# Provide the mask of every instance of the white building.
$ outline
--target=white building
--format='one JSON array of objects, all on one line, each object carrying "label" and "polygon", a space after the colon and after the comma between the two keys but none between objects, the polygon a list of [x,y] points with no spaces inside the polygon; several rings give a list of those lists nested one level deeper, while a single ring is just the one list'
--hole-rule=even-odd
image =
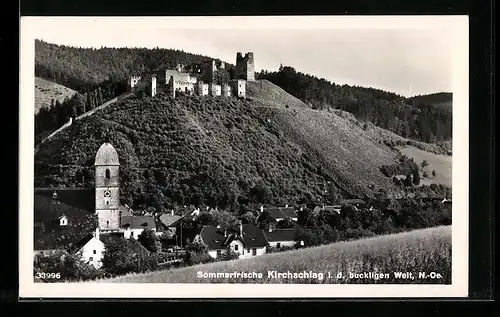
[{"label": "white building", "polygon": [[102,260],[105,247],[103,242],[99,240],[99,231],[98,227],[93,234],[89,234],[77,243],[71,248],[70,253],[80,256],[83,262],[87,263],[94,266],[96,268],[100,268],[102,265]]}]

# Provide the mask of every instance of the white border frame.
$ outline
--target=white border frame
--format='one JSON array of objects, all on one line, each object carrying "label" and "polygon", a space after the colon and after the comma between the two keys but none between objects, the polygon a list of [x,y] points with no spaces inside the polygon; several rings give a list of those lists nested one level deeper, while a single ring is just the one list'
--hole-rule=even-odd
[{"label": "white border frame", "polygon": [[[314,16],[248,17],[116,17],[112,18],[90,17],[22,17],[20,30],[20,107],[19,224],[19,297],[24,298],[107,298],[295,298],[330,297],[337,298],[360,297],[406,297],[410,298],[427,297],[466,297],[468,293],[468,223],[469,145],[468,59],[469,53],[468,16]],[[439,18],[455,30],[455,49],[453,53],[453,189],[452,260],[452,285],[354,285],[264,284],[145,284],[65,283],[33,283],[33,222],[34,122],[34,41],[37,36],[37,29],[55,21],[78,27],[91,23],[99,24],[104,28],[121,23],[133,25],[134,29],[162,28],[296,28],[299,24],[301,29],[320,28],[340,29],[352,28],[414,28],[424,27]]]}]

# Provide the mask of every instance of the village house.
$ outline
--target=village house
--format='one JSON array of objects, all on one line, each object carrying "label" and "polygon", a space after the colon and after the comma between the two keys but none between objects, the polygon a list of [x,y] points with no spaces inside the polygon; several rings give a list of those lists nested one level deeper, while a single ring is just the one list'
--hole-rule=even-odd
[{"label": "village house", "polygon": [[147,216],[122,216],[120,219],[121,225],[122,230],[123,228],[123,234],[126,239],[132,238],[137,239],[144,229],[149,229],[156,232],[156,223],[153,217]]},{"label": "village house", "polygon": [[239,254],[239,258],[247,258],[262,255],[266,253],[267,240],[263,232],[253,224],[241,224],[241,221],[237,229],[224,229],[219,227],[209,226],[205,226],[201,229],[200,233],[195,236],[194,241],[195,242],[203,244],[207,246],[209,255],[215,259],[220,258],[229,249]]},{"label": "village house", "polygon": [[284,247],[291,247],[295,246],[295,229],[274,229],[270,228],[268,231],[264,231],[264,234],[268,243],[270,247],[276,248],[278,249]]},{"label": "village house", "polygon": [[285,205],[285,207],[273,207],[265,208],[262,206],[260,207],[259,214],[263,213],[264,211],[268,212],[271,218],[277,222],[284,220],[285,218],[289,218],[294,221],[296,222],[298,219],[297,211],[292,207],[287,206],[289,205]]},{"label": "village house", "polygon": [[102,260],[105,248],[104,243],[100,239],[99,233],[99,229],[97,227],[94,233],[87,235],[82,239],[71,247],[68,251],[68,253],[76,255],[80,257],[82,261],[95,267],[96,268],[100,268],[102,265]]}]

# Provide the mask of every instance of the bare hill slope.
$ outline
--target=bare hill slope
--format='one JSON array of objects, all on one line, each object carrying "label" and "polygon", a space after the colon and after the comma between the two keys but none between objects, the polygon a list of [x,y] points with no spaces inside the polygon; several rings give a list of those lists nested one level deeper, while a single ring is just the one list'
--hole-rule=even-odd
[{"label": "bare hill slope", "polygon": [[35,115],[41,107],[49,107],[51,104],[51,100],[58,101],[62,102],[66,97],[70,98],[77,92],[74,90],[59,84],[50,81],[39,77],[35,77]]},{"label": "bare hill slope", "polygon": [[274,84],[267,80],[258,80],[253,82],[247,82],[247,96],[254,100],[265,103],[270,106],[285,107],[287,104],[289,107],[308,108],[308,107],[304,102],[288,93],[280,87]]}]

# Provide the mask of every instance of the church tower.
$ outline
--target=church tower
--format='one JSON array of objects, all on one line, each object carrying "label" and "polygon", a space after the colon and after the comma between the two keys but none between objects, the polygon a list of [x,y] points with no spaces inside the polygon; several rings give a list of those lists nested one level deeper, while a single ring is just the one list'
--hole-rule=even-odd
[{"label": "church tower", "polygon": [[113,146],[108,142],[104,142],[97,152],[95,159],[95,203],[96,213],[98,216],[98,226],[101,231],[112,230],[119,230],[120,226],[119,197],[119,163],[118,154]]}]

